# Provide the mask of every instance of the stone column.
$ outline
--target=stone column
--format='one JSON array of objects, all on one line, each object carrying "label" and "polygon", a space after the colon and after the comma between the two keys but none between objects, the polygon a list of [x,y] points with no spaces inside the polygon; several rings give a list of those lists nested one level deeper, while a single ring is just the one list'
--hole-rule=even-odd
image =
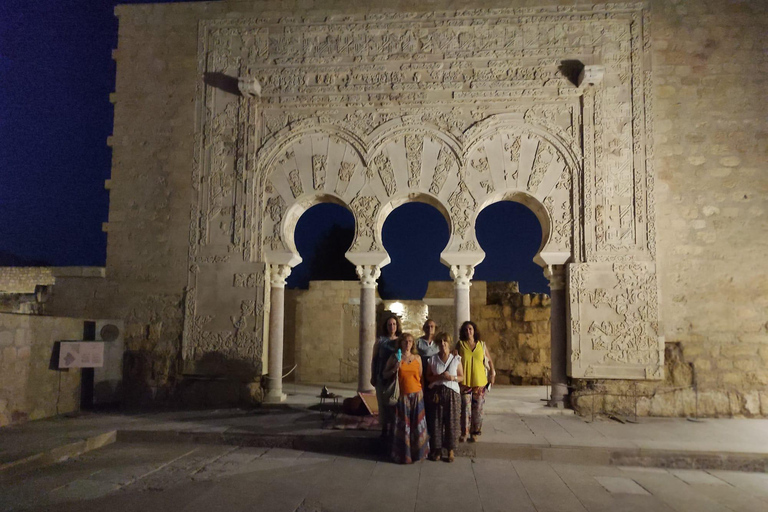
[{"label": "stone column", "polygon": [[271,287],[270,302],[268,371],[268,390],[264,402],[269,403],[276,403],[283,402],[286,397],[282,392],[283,349],[284,335],[284,295],[286,279],[290,274],[291,266],[284,264],[270,264],[270,281]]},{"label": "stone column", "polygon": [[565,265],[548,265],[544,272],[549,282],[551,293],[551,394],[548,404],[552,407],[564,408],[568,394],[566,366],[567,362],[566,300],[565,277]]},{"label": "stone column", "polygon": [[462,323],[470,319],[470,290],[471,282],[474,272],[474,265],[463,264],[461,265],[451,265],[450,270],[450,274],[455,284],[455,294],[454,298],[455,316],[455,322],[454,341],[459,340],[459,333]]},{"label": "stone column", "polygon": [[360,309],[360,327],[358,368],[358,392],[371,393],[374,389],[370,382],[371,378],[371,362],[373,351],[373,347],[376,337],[376,314],[375,310],[376,302],[376,290],[377,280],[380,275],[380,267],[376,265],[357,265],[356,270],[361,282]]}]

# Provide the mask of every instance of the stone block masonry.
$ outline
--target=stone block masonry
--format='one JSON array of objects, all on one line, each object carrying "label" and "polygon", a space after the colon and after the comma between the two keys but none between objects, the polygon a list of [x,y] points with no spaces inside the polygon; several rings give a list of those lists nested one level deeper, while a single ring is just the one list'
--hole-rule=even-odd
[{"label": "stone block masonry", "polygon": [[75,411],[80,407],[80,371],[76,369],[64,371],[49,368],[55,341],[83,339],[83,320],[72,318],[49,317],[0,313],[0,427]]},{"label": "stone block masonry", "polygon": [[[355,382],[358,373],[359,283],[345,281],[311,281],[309,290],[292,290],[286,297],[286,316],[292,324],[286,331],[286,347],[291,347],[292,354],[285,357],[286,369],[296,363],[296,379],[300,382],[322,383],[327,382]],[[478,281],[473,284],[472,318],[477,324],[495,359],[499,383],[533,385],[549,382],[550,353],[549,296],[541,294],[519,294],[517,283],[488,283]],[[438,329],[452,331],[453,318],[444,316],[453,306],[435,305],[436,300],[452,301],[452,282],[429,282],[427,297],[424,301],[406,301],[386,300],[379,303],[377,329],[386,314],[394,313],[401,317],[404,332],[409,332],[417,338],[422,334],[421,327],[428,316],[438,324]],[[487,301],[480,293],[488,291]]]},{"label": "stone block masonry", "polygon": [[50,267],[0,267],[0,294],[27,294],[34,293],[36,285],[51,285],[55,283],[54,273],[54,269]]},{"label": "stone block masonry", "polygon": [[[128,384],[139,403],[171,399],[183,375],[200,371],[198,361],[216,354],[260,372],[264,360],[268,290],[264,286],[264,251],[280,244],[273,229],[284,207],[276,198],[335,183],[343,191],[355,150],[334,161],[314,149],[330,145],[310,137],[286,157],[284,184],[251,181],[261,163],[249,159],[272,133],[314,119],[367,133],[403,114],[432,117],[457,133],[495,111],[546,118],[547,129],[599,134],[579,142],[595,154],[578,178],[588,186],[605,185],[580,208],[562,209],[563,200],[544,202],[556,222],[552,238],[572,250],[575,285],[583,277],[582,314],[569,328],[581,335],[582,348],[567,355],[573,367],[583,372],[576,388],[632,386],[625,378],[663,379],[642,383],[660,391],[683,378],[660,375],[663,340],[680,350],[680,368],[690,368],[688,385],[697,387],[700,410],[713,414],[764,414],[765,354],[768,337],[768,200],[767,49],[768,15],[765,2],[651,0],[647,5],[561,1],[393,2],[384,7],[368,2],[349,5],[320,0],[312,2],[217,2],[119,6],[115,115],[106,276],[81,303],[74,292],[66,308],[93,316],[126,319]],[[295,33],[279,24],[302,23],[302,15],[320,21],[387,11],[376,23],[384,24],[389,13],[517,8],[525,20],[492,41],[486,29],[476,38],[421,40],[393,49],[390,35],[374,41],[382,56],[340,81],[330,72],[299,76],[299,67],[326,64],[268,52],[292,48]],[[456,166],[451,167],[440,141],[409,137],[383,151],[393,159],[379,158],[372,174],[383,179],[378,195],[395,197],[394,186],[418,178],[417,156],[459,180]],[[524,59],[512,58],[509,67],[481,69],[471,84],[463,78],[464,69],[411,59],[393,75],[385,53],[459,47],[440,57],[461,65],[465,44],[490,45],[476,61],[484,66],[508,49],[492,47],[497,39],[519,44]],[[573,57],[610,70],[593,98],[618,107],[605,110],[550,110],[538,100],[543,89],[564,95],[563,105],[577,105],[577,90],[555,73],[561,60]],[[503,177],[512,180],[514,167],[493,167],[503,152],[491,145],[470,160],[482,176],[470,188],[457,188],[452,210],[461,213]],[[265,101],[255,108],[233,88],[211,86],[206,70],[221,71],[230,79],[264,72]],[[501,325],[505,304],[499,313],[485,313],[488,321],[517,336],[505,342],[536,362],[534,337],[543,332],[543,312],[530,307],[530,333]],[[543,175],[561,165],[554,154],[534,161],[533,138],[526,135],[530,149],[528,184],[534,188],[544,185]],[[594,18],[574,33],[550,19],[581,8]],[[634,377],[616,370],[616,379],[591,378],[588,372],[628,363],[602,357],[633,357]],[[423,94],[437,102],[456,97],[433,115],[419,106],[396,103]],[[322,105],[324,91],[340,90],[359,103]],[[641,334],[627,339],[616,333],[616,315],[640,328]],[[618,289],[619,280],[640,277],[647,283],[637,295]],[[325,33],[312,34],[301,51],[326,52]],[[690,398],[680,395],[674,408],[647,407],[648,415],[664,409],[683,415]],[[590,37],[608,32],[625,39],[600,42],[602,50],[595,54]],[[313,175],[295,180],[290,165],[300,161]],[[201,26],[212,27],[221,24],[217,37],[201,43]],[[597,332],[596,314],[606,316],[609,341]],[[226,32],[240,20],[255,20],[253,30]],[[402,81],[385,95],[365,93],[383,84],[392,89],[392,76]],[[267,40],[267,45],[228,43],[244,33],[246,41]],[[629,262],[622,275],[601,269]],[[236,60],[248,52],[255,63],[266,59],[261,67]],[[376,102],[374,116],[360,106],[372,97]],[[643,101],[624,101],[643,87]],[[358,39],[348,38],[346,51],[357,51]],[[586,221],[554,213],[583,212]],[[463,100],[479,102],[454,115]],[[258,26],[259,19],[283,19],[267,27]],[[542,59],[544,68],[528,68],[526,62]],[[443,174],[425,184],[443,187]],[[595,21],[593,13],[604,9],[609,15]],[[196,120],[205,120],[205,129],[195,133]],[[556,189],[565,199],[575,196],[562,187]],[[456,228],[471,233],[462,217]],[[622,344],[643,342],[642,351]],[[355,201],[362,212],[369,199]],[[376,241],[361,236],[367,248]]]}]

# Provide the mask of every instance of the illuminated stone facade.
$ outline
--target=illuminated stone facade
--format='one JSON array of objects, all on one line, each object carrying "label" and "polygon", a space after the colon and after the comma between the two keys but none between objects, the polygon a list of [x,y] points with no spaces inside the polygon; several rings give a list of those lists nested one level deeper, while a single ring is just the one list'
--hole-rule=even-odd
[{"label": "illuminated stone facade", "polygon": [[[660,381],[664,378],[664,342],[681,343],[683,356],[701,367],[699,382],[715,393],[756,393],[759,415],[768,407],[766,243],[754,234],[766,232],[765,101],[764,7],[748,3],[654,1],[649,4],[570,2],[567,6],[542,0],[540,8],[525,2],[393,2],[386,10],[327,2],[219,2],[178,5],[120,5],[115,106],[106,296],[96,307],[126,318],[129,344],[139,354],[136,373],[158,397],[178,384],[180,374],[202,372],[212,355],[251,366],[244,380],[261,374],[281,335],[268,325],[280,325],[283,278],[299,262],[292,231],[305,209],[324,200],[341,204],[355,215],[357,235],[346,256],[359,268],[362,305],[372,302],[379,268],[389,261],[381,242],[381,228],[389,212],[406,201],[427,201],[445,216],[452,234],[441,256],[455,280],[456,321],[469,316],[472,269],[484,258],[473,228],[478,213],[494,202],[511,199],[527,205],[541,221],[544,241],[536,258],[553,282],[552,356],[562,355],[563,371],[580,382]],[[360,361],[372,343],[371,311],[361,311]],[[756,367],[735,371],[739,353],[756,362]],[[745,310],[734,310],[732,295],[751,298]]]}]

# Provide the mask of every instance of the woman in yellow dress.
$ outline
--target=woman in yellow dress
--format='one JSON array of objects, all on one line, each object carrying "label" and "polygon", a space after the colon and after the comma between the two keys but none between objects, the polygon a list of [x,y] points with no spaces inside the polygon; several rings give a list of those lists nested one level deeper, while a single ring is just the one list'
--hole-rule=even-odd
[{"label": "woman in yellow dress", "polygon": [[[489,351],[485,343],[480,340],[481,336],[476,324],[471,321],[465,321],[460,328],[460,340],[456,347],[463,365],[464,380],[460,387],[462,404],[461,411],[461,431],[460,442],[466,441],[468,436],[471,442],[476,442],[482,433],[483,411],[487,383],[495,384],[495,368]],[[489,372],[486,376],[486,360],[489,367]]]}]

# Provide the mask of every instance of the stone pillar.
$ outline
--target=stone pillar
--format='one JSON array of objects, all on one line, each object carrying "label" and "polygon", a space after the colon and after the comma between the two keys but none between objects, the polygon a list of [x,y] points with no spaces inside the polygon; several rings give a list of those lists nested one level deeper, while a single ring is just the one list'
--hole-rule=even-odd
[{"label": "stone pillar", "polygon": [[455,294],[454,298],[455,316],[455,322],[454,341],[458,341],[460,328],[463,322],[470,320],[470,290],[471,282],[474,272],[474,265],[463,264],[461,265],[451,265],[450,270],[450,274],[455,283]]},{"label": "stone pillar", "polygon": [[361,282],[360,309],[360,328],[359,347],[358,392],[371,393],[374,389],[370,382],[371,378],[371,362],[373,351],[373,347],[376,337],[376,290],[377,280],[380,275],[380,267],[376,265],[357,265],[356,270]]},{"label": "stone pillar", "polygon": [[551,394],[548,404],[552,407],[564,408],[568,394],[566,366],[567,362],[567,338],[565,272],[565,265],[548,265],[544,272],[549,282],[551,293]]},{"label": "stone pillar", "polygon": [[286,397],[282,392],[283,349],[284,335],[284,295],[286,279],[290,274],[291,266],[284,264],[271,264],[269,269],[271,290],[270,297],[269,334],[268,373],[268,389],[264,401],[268,403],[276,403],[283,402]]}]

